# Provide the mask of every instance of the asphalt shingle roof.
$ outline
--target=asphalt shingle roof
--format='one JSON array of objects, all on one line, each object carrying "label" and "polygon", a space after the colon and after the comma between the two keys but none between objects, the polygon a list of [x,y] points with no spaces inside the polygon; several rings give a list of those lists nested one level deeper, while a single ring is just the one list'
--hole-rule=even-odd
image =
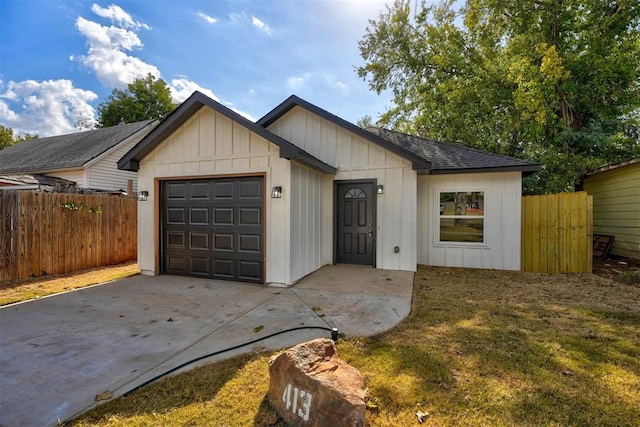
[{"label": "asphalt shingle roof", "polygon": [[[26,140],[0,151],[0,174],[32,173],[63,169],[78,168],[112,148],[127,138],[149,125],[153,120],[144,121],[106,128],[64,135]],[[149,131],[154,127],[149,126]],[[141,137],[147,134],[143,132]]]},{"label": "asphalt shingle roof", "polygon": [[365,130],[376,135],[394,145],[402,148],[431,162],[431,174],[462,173],[488,171],[519,171],[531,173],[538,171],[540,168],[538,164],[529,161],[491,153],[459,145],[441,142],[383,129],[371,127]]}]

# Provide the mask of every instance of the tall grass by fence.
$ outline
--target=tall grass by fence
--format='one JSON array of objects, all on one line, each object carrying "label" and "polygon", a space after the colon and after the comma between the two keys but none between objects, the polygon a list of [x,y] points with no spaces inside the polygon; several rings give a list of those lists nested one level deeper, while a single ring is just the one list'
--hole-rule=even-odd
[{"label": "tall grass by fence", "polygon": [[522,236],[521,261],[522,271],[541,273],[579,273],[592,271],[593,236],[592,232],[593,200],[586,192],[577,192],[535,196],[526,196],[522,198]]},{"label": "tall grass by fence", "polygon": [[0,192],[0,283],[27,278],[66,273],[99,266],[110,265],[137,259],[137,200],[105,195],[88,195],[9,190]]}]

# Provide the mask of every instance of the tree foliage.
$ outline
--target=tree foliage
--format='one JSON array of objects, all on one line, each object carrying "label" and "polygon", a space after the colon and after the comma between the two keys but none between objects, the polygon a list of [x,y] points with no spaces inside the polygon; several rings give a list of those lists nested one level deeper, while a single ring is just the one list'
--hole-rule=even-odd
[{"label": "tree foliage", "polygon": [[6,127],[0,124],[0,150],[4,149],[17,143],[25,140],[34,139],[38,138],[38,135],[34,135],[26,134],[23,136],[14,135],[13,128]]},{"label": "tree foliage", "polygon": [[131,123],[151,119],[161,119],[167,116],[176,106],[171,100],[170,89],[162,79],[157,79],[149,73],[146,78],[140,78],[129,84],[126,90],[114,89],[109,97],[98,106],[98,120],[100,127],[110,127],[125,123]]},{"label": "tree foliage", "polygon": [[447,0],[433,6],[420,5],[418,10],[411,10],[411,1],[396,0],[377,20],[372,21],[359,45],[364,64],[357,71],[377,93],[387,90],[392,91],[395,106],[380,116],[379,124],[399,130],[507,155],[531,159],[542,164],[542,171],[525,182],[525,192],[546,192],[569,191],[585,172],[601,165],[640,155],[639,124],[640,96],[640,4],[635,0],[468,0],[460,10],[454,10],[454,0]]}]

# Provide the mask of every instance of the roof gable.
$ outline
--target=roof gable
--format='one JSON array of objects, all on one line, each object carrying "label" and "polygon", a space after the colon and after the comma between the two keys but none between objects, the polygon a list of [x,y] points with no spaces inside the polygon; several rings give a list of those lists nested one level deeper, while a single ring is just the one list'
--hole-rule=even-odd
[{"label": "roof gable", "polygon": [[126,139],[150,125],[153,121],[147,120],[139,122],[71,134],[55,136],[23,141],[10,147],[0,150],[0,174],[33,173],[84,167],[88,163],[119,144]]},{"label": "roof gable", "polygon": [[296,146],[281,138],[260,126],[196,90],[190,97],[181,104],[151,132],[118,161],[118,168],[126,170],[135,171],[139,170],[139,162],[163,141],[171,135],[191,117],[204,106],[208,107],[279,147],[280,157],[299,162],[322,172],[332,174],[336,173],[336,168],[323,162]]},{"label": "roof gable", "polygon": [[390,143],[384,139],[357,126],[292,94],[291,96],[256,122],[261,127],[267,128],[296,106],[303,108],[341,127],[402,157],[412,162],[413,168],[415,170],[428,172],[430,168],[430,161],[427,159],[407,150],[403,147]]},{"label": "roof gable", "polygon": [[473,173],[486,172],[520,171],[526,174],[530,174],[540,170],[540,165],[521,159],[500,155],[455,144],[445,143],[379,128],[367,128],[367,132],[377,135],[394,145],[401,147],[431,161],[431,174]]}]

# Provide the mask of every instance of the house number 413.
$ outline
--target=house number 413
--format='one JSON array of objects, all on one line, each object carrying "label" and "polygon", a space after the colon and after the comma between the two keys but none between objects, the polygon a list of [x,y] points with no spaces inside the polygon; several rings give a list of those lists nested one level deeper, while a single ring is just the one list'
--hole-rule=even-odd
[{"label": "house number 413", "polygon": [[310,409],[312,400],[312,395],[310,392],[293,387],[290,383],[285,387],[282,398],[287,410],[291,410],[295,414],[302,418],[305,422],[309,420]]}]

